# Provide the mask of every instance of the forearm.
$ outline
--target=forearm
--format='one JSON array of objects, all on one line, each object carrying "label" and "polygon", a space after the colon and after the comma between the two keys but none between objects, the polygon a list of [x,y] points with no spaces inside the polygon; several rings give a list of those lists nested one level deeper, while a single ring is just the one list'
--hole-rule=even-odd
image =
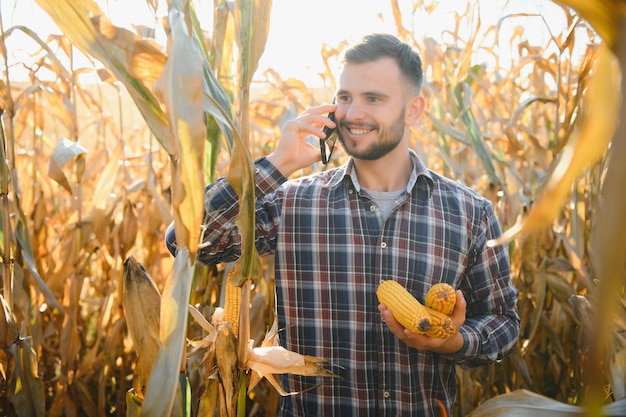
[{"label": "forearm", "polygon": [[[239,256],[240,240],[234,221],[239,212],[238,197],[228,182],[223,178],[205,188],[205,208],[198,254],[198,261],[208,265],[235,260]],[[169,251],[175,256],[178,249],[178,243],[173,222],[166,231],[165,242]]]},{"label": "forearm", "polygon": [[510,315],[494,315],[472,318],[468,318],[461,328],[459,333],[462,335],[464,342],[462,348],[456,353],[452,355],[457,363],[463,368],[473,368],[479,366],[488,364],[501,359],[510,353],[516,348],[519,334],[520,326],[519,317],[515,314]]},{"label": "forearm", "polygon": [[[236,260],[241,255],[241,237],[235,222],[239,213],[239,199],[233,188],[224,177],[207,187],[205,194],[205,211],[202,226],[201,241],[197,260],[208,265]],[[255,179],[256,217],[256,245],[260,253],[267,253],[273,250],[271,243],[277,227],[277,219],[280,215],[279,200],[273,201],[269,204],[263,203],[264,197],[276,190],[282,182],[286,180],[274,166],[263,157],[255,162],[256,168]],[[176,255],[177,243],[173,223],[166,232],[166,245],[172,254]]]}]

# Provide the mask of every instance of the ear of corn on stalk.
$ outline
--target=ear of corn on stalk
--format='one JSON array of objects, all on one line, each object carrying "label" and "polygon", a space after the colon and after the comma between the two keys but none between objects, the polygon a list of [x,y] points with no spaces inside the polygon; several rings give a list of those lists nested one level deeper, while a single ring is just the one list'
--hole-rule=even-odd
[{"label": "ear of corn on stalk", "polygon": [[379,300],[393,315],[397,321],[411,332],[437,338],[447,338],[454,334],[456,328],[448,314],[453,311],[456,300],[455,290],[447,284],[450,288],[436,284],[427,297],[428,303],[432,308],[422,304],[414,297],[398,282],[391,280],[384,280],[377,289],[377,296]]},{"label": "ear of corn on stalk", "polygon": [[224,321],[230,323],[234,335],[237,336],[239,328],[239,321],[241,298],[242,288],[233,285],[232,279],[235,269],[233,269],[228,275],[227,281],[225,287],[224,316]]},{"label": "ear of corn on stalk", "polygon": [[133,375],[133,385],[134,393],[143,398],[147,390],[147,386],[153,367],[157,360],[159,349],[161,345],[159,334],[160,322],[160,306],[161,296],[155,283],[143,266],[131,256],[127,258],[124,264],[124,274],[122,304],[129,332],[137,353],[137,365]]}]

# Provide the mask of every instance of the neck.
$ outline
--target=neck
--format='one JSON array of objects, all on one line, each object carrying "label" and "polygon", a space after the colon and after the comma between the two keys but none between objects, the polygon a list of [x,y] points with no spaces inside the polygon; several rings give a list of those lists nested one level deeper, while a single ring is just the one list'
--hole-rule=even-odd
[{"label": "neck", "polygon": [[401,190],[406,187],[413,170],[413,165],[409,153],[405,152],[404,158],[387,158],[387,156],[377,160],[371,161],[354,159],[354,166],[360,185],[365,188],[374,191],[388,192]]}]

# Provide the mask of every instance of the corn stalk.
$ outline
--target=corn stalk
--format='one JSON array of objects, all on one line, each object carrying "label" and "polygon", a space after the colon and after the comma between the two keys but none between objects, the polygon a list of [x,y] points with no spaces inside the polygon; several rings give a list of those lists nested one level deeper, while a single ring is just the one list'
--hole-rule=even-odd
[{"label": "corn stalk", "polygon": [[[267,406],[267,416],[275,399],[258,380],[263,376],[284,396],[274,372],[304,372],[297,365],[315,362],[275,349],[275,330],[265,331],[272,322],[271,267],[253,268],[254,291],[245,289],[246,263],[208,269],[191,262],[177,264],[167,280],[171,259],[163,250],[161,228],[172,221],[169,181],[175,163],[185,160],[211,182],[216,174],[226,175],[245,193],[247,155],[231,166],[217,155],[223,145],[232,156],[235,147],[264,154],[279,134],[281,120],[288,119],[317,99],[302,81],[282,79],[276,71],[267,71],[266,88],[250,105],[251,127],[246,134],[242,117],[233,121],[246,105],[243,70],[233,74],[234,51],[244,54],[239,33],[249,19],[240,14],[235,25],[235,2],[215,1],[212,38],[207,41],[191,3],[169,5],[185,14],[185,22],[170,33],[170,47],[186,50],[192,37],[202,59],[204,164],[177,148],[181,142],[197,151],[199,144],[171,126],[174,119],[163,98],[153,89],[172,53],[136,33],[113,26],[91,2],[44,1],[65,35],[39,39],[35,28],[9,27],[3,37],[24,34],[40,48],[36,64],[29,68],[32,83],[22,87],[0,85],[4,108],[7,158],[7,194],[0,211],[9,217],[2,226],[13,252],[3,264],[3,279],[13,281],[10,300],[20,335],[30,334],[47,392],[55,393],[45,410],[53,417],[75,413],[94,415],[115,406],[121,414],[129,374],[136,378],[127,403],[127,415],[140,415],[149,376],[144,353],[135,360],[125,342],[125,327],[145,329],[130,322],[139,314],[119,311],[124,276],[118,268],[127,255],[141,256],[160,289],[170,284],[170,290],[152,293],[160,306],[179,299],[185,304],[190,281],[192,321],[184,329],[190,339],[184,363],[173,355],[167,366],[184,377],[182,381],[167,375],[166,392],[175,394],[174,409],[205,416],[217,409],[219,390],[229,386],[229,405],[243,411],[232,399],[245,399],[245,384],[254,389],[255,405]],[[517,215],[527,220],[526,208],[540,206],[542,191],[548,191],[547,172],[555,172],[564,150],[573,147],[591,98],[590,80],[598,79],[596,46],[591,48],[580,66],[573,64],[571,54],[574,44],[594,43],[575,39],[574,31],[588,26],[574,13],[566,9],[567,29],[551,38],[558,52],[527,43],[521,31],[491,47],[477,36],[479,25],[474,19],[469,40],[460,37],[461,28],[479,2],[455,17],[457,26],[445,34],[452,44],[413,38],[418,34],[402,26],[401,2],[391,1],[399,35],[419,46],[430,78],[423,91],[432,105],[423,124],[412,129],[412,144],[430,165],[471,186],[493,200],[505,227],[511,226]],[[612,140],[610,156],[575,178],[573,188],[565,182],[566,203],[550,204],[558,217],[536,232],[518,234],[510,244],[514,279],[522,291],[520,301],[524,338],[517,353],[492,366],[461,374],[459,405],[462,416],[493,395],[523,387],[559,399],[551,403],[519,391],[509,401],[509,410],[534,404],[561,411],[568,402],[579,414],[588,389],[597,360],[584,355],[588,340],[599,340],[593,328],[619,326],[624,314],[616,314],[613,322],[592,311],[603,290],[593,279],[603,276],[590,260],[589,245],[590,224],[594,225],[594,235],[617,259],[621,253],[597,231],[624,205],[612,204],[623,196],[615,173],[621,165],[618,141]],[[62,54],[72,58],[72,43],[105,65],[98,73],[113,87],[124,122],[131,120],[139,108],[139,129],[124,130],[106,116],[107,86],[99,85],[97,95],[71,81],[86,69],[64,68]],[[244,353],[241,332],[227,330],[228,326],[207,323],[221,297],[220,290],[233,267],[246,295],[240,329],[247,330],[245,315],[249,305],[253,340],[263,340],[260,347]],[[575,2],[590,23],[597,14],[601,23],[593,24],[619,57],[619,36],[613,35],[623,2]],[[624,397],[624,354],[616,336],[614,353],[607,362],[612,370],[610,400]],[[61,367],[60,332],[79,340],[77,367]],[[496,47],[519,52],[519,62],[511,68],[501,67]],[[79,99],[89,107],[87,125],[93,126],[95,146],[89,146],[89,130],[77,121]],[[325,44],[321,56],[329,70],[343,47],[343,42],[335,48]],[[164,334],[174,335],[185,316],[179,309],[164,326]],[[474,62],[477,50],[492,52],[496,70]],[[85,169],[80,188],[63,172],[82,163]],[[195,233],[195,218],[178,219],[178,234]],[[55,82],[38,80],[41,67],[58,74]],[[58,170],[40,174],[54,150]],[[163,85],[176,93],[176,73],[162,78]],[[601,409],[607,415],[624,414],[617,402]],[[191,172],[176,168],[184,181],[202,181]],[[64,130],[74,141],[64,144],[54,139]],[[603,229],[616,234],[623,229],[618,220]],[[70,306],[73,320],[60,320],[67,315],[57,298]],[[596,190],[603,181],[603,207],[600,212]],[[192,404],[188,408],[181,397],[190,385]],[[274,358],[290,358],[289,366],[278,369]],[[418,3],[411,10],[433,9],[434,2]],[[27,187],[18,191],[17,175],[25,174]],[[73,192],[83,196],[84,214],[76,205]],[[74,274],[75,290],[64,286],[67,276]],[[15,113],[6,110],[15,90]],[[218,355],[222,374],[212,373]],[[18,397],[5,400],[23,408]],[[162,146],[157,153],[152,148],[153,139]],[[507,15],[498,25],[517,18]],[[335,80],[328,70],[323,80]],[[160,322],[157,343],[162,347]],[[134,101],[124,108],[127,95]],[[195,196],[184,204],[196,205]],[[159,169],[171,166],[170,175]],[[176,204],[182,204],[178,187]],[[148,160],[149,171],[140,168]]]},{"label": "corn stalk", "polygon": [[[600,1],[557,0],[562,4],[573,8],[594,27],[604,40],[594,58],[594,68],[590,84],[585,96],[584,115],[575,137],[568,142],[564,149],[557,166],[548,180],[539,200],[524,219],[506,232],[502,238],[490,244],[502,244],[519,235],[536,233],[550,225],[565,202],[576,179],[587,169],[606,156],[608,163],[601,187],[596,225],[592,228],[591,245],[592,266],[598,281],[597,289],[592,288],[595,308],[590,318],[584,325],[590,328],[592,344],[585,363],[584,372],[589,389],[585,402],[584,412],[589,416],[612,415],[623,415],[626,411],[626,398],[609,407],[605,407],[605,374],[613,368],[624,370],[624,357],[611,358],[624,350],[624,341],[614,337],[618,329],[615,324],[615,313],[621,311],[620,298],[625,286],[626,232],[626,198],[622,190],[626,175],[626,126],[623,122],[626,118],[626,107],[622,101],[626,93],[626,84],[623,75],[626,70],[626,2],[620,0]],[[494,408],[510,400],[506,398],[497,398],[475,411],[471,416],[493,415]],[[578,415],[582,410],[574,406],[567,411],[562,409],[560,415]],[[624,384],[623,374],[615,380],[617,387]],[[512,410],[510,405],[502,415],[508,415]],[[530,410],[523,415],[533,415],[537,411]],[[551,407],[556,410],[560,405],[552,403]],[[537,409],[549,408],[544,404]]]}]

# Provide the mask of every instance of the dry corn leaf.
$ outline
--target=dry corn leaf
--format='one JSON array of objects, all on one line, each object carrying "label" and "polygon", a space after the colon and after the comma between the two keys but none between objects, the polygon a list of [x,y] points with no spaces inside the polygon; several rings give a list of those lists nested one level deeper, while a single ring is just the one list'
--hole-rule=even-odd
[{"label": "dry corn leaf", "polygon": [[[166,113],[175,139],[174,151],[171,155],[172,163],[172,204],[178,247],[186,245],[193,263],[200,241],[201,223],[204,210],[204,179],[203,166],[205,135],[203,114],[202,110],[203,58],[188,30],[183,12],[177,9],[171,9],[169,15],[170,33],[168,37],[168,60],[161,76],[155,84],[155,92],[166,105],[167,109]],[[186,65],[179,65],[180,62],[186,62]]]},{"label": "dry corn leaf", "polygon": [[287,373],[292,374],[308,376],[314,376],[337,377],[336,375],[320,366],[329,362],[313,357],[299,354],[295,352],[289,351],[281,346],[269,346],[254,348],[250,350],[246,367],[262,374],[283,374]]},{"label": "dry corn leaf", "polygon": [[126,29],[114,26],[105,16],[100,15],[93,18],[92,23],[102,38],[107,40],[107,47],[116,46],[118,50],[123,52],[124,66],[128,71],[131,77],[140,80],[145,83],[153,83],[158,79],[162,72],[167,58],[157,43],[151,39],[145,39]]},{"label": "dry corn leaf", "polygon": [[64,309],[58,301],[47,283],[41,276],[39,273],[35,255],[32,247],[31,240],[27,227],[28,222],[24,213],[21,209],[18,209],[18,219],[16,226],[15,234],[22,250],[23,259],[36,282],[39,289],[43,295],[47,304],[52,308],[56,310],[60,313],[63,313]]},{"label": "dry corn leaf", "polygon": [[[156,371],[151,374],[142,412],[146,415],[167,417],[173,413],[177,414],[182,412],[179,383],[178,378],[172,377],[178,375],[182,368],[185,349],[186,332],[187,330],[188,304],[193,276],[193,266],[190,261],[189,252],[186,247],[179,247],[171,275],[167,279],[161,298],[160,325],[160,337],[161,345],[155,367]],[[175,403],[181,406],[175,407]]]},{"label": "dry corn leaf", "polygon": [[[142,115],[161,144],[168,153],[172,153],[174,148],[174,140],[166,119],[157,101],[142,80],[133,77],[125,65],[133,58],[127,58],[127,53],[132,54],[135,49],[134,44],[118,45],[106,37],[110,30],[101,33],[96,30],[100,27],[107,29],[109,25],[103,23],[106,18],[97,4],[92,0],[37,0],[37,4],[51,17],[64,34],[71,42],[88,56],[94,57],[105,65],[127,89]],[[160,60],[152,60],[156,67]],[[97,17],[95,21],[91,19]]]},{"label": "dry corn leaf", "polygon": [[617,401],[626,398],[626,341],[623,336],[622,338],[616,338],[616,345],[612,350],[608,363],[608,372],[609,380],[614,397]]},{"label": "dry corn leaf", "polygon": [[288,373],[307,376],[320,376],[338,378],[339,376],[321,367],[321,365],[329,365],[327,361],[287,350],[278,344],[278,324],[275,316],[272,326],[267,332],[261,346],[256,348],[248,348],[248,353],[246,362],[244,368],[255,371],[251,376],[248,388],[249,393],[255,387],[262,378],[265,378],[276,390],[281,396],[295,395],[300,392],[286,392],[274,375]]},{"label": "dry corn leaf", "polygon": [[[68,369],[73,370],[77,367],[78,355],[82,347],[82,340],[79,333],[79,325],[80,303],[79,301],[82,284],[82,279],[76,274],[72,274],[64,283],[63,305],[65,309],[65,314],[60,333],[59,345],[61,350],[60,355],[64,365]],[[71,385],[74,381],[70,378],[68,382]]]},{"label": "dry corn leaf", "polygon": [[15,362],[15,367],[9,383],[10,386],[8,390],[9,397],[18,412],[18,416],[23,416],[44,417],[46,397],[44,393],[44,385],[38,374],[38,366],[36,354],[31,345],[31,337],[26,337],[11,345],[8,350],[14,358]]},{"label": "dry corn leaf", "polygon": [[536,276],[535,288],[534,294],[535,304],[530,318],[528,322],[528,326],[529,328],[525,337],[529,340],[533,340],[536,332],[541,322],[542,315],[544,314],[544,305],[546,296],[547,280],[546,276],[547,276],[545,269],[541,268]]},{"label": "dry corn leaf", "polygon": [[72,193],[72,188],[67,176],[63,170],[63,166],[72,160],[77,160],[82,157],[87,153],[87,150],[77,142],[72,141],[66,138],[61,138],[56,147],[49,161],[48,172],[48,176],[55,181],[69,192]]},{"label": "dry corn leaf", "polygon": [[123,216],[119,228],[119,249],[122,258],[126,258],[126,254],[133,248],[137,236],[138,226],[138,220],[135,212],[133,203],[127,199],[124,204]]},{"label": "dry corn leaf", "polygon": [[619,32],[626,19],[626,3],[622,0],[556,0],[556,2],[572,8],[583,18],[588,21],[608,45],[613,48],[619,40]]},{"label": "dry corn leaf", "polygon": [[118,184],[118,173],[122,160],[123,142],[119,141],[113,149],[104,168],[100,172],[97,182],[93,191],[91,200],[93,205],[94,211],[99,211],[103,213],[109,207],[109,203],[113,188]]},{"label": "dry corn leaf", "polygon": [[[584,415],[584,408],[562,403],[550,398],[523,389],[501,395],[486,401],[469,414],[468,417],[495,417],[499,416],[514,417],[535,417],[539,415],[543,417],[558,417],[579,416]],[[626,411],[626,401],[620,401],[604,407],[602,411],[606,417],[616,417],[623,416]]]},{"label": "dry corn leaf", "polygon": [[595,70],[592,79],[589,84],[585,106],[586,112],[580,130],[575,138],[570,141],[563,150],[558,163],[539,198],[532,206],[526,218],[509,229],[498,239],[489,242],[490,246],[508,242],[521,233],[531,233],[541,231],[550,224],[561,210],[566,198],[570,193],[573,182],[584,170],[604,155],[615,130],[620,103],[620,97],[619,78],[615,58],[605,46],[600,46],[597,52]]},{"label": "dry corn leaf", "polygon": [[19,332],[11,310],[4,297],[0,294],[0,342],[0,349],[6,349],[18,340],[19,336]]}]

